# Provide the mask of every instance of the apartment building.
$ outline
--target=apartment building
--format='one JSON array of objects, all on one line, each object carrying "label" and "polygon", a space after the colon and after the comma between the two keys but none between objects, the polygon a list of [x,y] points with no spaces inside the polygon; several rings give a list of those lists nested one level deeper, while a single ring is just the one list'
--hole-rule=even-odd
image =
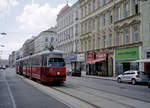
[{"label": "apartment building", "polygon": [[[143,15],[144,11],[143,11],[145,7],[142,7],[143,3],[147,2],[149,1],[133,0],[79,0],[80,4],[81,14],[81,32],[80,36],[81,48],[81,53],[86,53],[87,74],[92,75],[110,76],[114,76],[119,74],[127,70],[133,69],[137,69],[141,68],[140,63],[134,62],[132,61],[140,60],[142,57],[143,42],[143,37],[147,36],[143,34]],[[147,46],[149,47],[149,43]]]},{"label": "apartment building", "polygon": [[[67,70],[76,69],[80,68],[79,66],[81,65],[80,60],[78,60],[79,55],[78,55],[80,51],[80,15],[79,2],[76,2],[76,3],[71,6],[70,7],[67,3],[65,7],[63,7],[57,16],[57,32],[56,49],[61,50],[65,52],[66,52],[66,64]],[[80,56],[81,58],[81,55]],[[84,56],[83,57],[84,59]]]},{"label": "apartment building", "polygon": [[51,28],[42,32],[36,37],[35,36],[34,43],[34,53],[38,53],[45,50],[48,50],[49,46],[55,43],[54,42],[54,41],[56,37],[57,33],[56,32],[57,28]]}]

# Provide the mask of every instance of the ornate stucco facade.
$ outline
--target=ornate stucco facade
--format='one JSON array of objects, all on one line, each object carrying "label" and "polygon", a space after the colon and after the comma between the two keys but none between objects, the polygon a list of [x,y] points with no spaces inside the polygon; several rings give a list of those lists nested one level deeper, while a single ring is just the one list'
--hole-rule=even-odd
[{"label": "ornate stucco facade", "polygon": [[[116,68],[115,63],[116,65],[115,54],[115,50],[117,50],[123,48],[139,46],[139,53],[141,53],[141,48],[143,44],[143,39],[142,18],[142,9],[141,7],[144,1],[134,0],[79,0],[80,4],[81,14],[81,22],[80,20],[81,28],[80,40],[81,44],[81,53],[93,52],[98,51],[106,51],[107,53],[107,60],[106,67],[107,67],[106,71],[107,71],[105,75],[111,76],[116,74]],[[139,59],[141,58],[141,54],[139,54]]]}]

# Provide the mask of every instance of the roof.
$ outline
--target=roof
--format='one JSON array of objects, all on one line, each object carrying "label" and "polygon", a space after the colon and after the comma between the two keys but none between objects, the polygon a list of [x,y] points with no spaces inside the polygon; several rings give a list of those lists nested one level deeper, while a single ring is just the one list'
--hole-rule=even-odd
[{"label": "roof", "polygon": [[59,13],[58,16],[63,14],[66,10],[70,8],[70,6],[68,4],[62,8]]}]

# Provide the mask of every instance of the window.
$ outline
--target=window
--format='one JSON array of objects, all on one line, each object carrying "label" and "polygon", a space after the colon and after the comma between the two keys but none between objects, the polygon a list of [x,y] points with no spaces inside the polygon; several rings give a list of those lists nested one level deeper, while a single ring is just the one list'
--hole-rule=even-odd
[{"label": "window", "polygon": [[48,42],[48,37],[45,37],[45,42]]},{"label": "window", "polygon": [[117,9],[117,20],[120,20],[121,16],[121,11],[119,6]]},{"label": "window", "polygon": [[90,33],[91,29],[91,21],[89,21],[88,24],[88,30]]},{"label": "window", "polygon": [[98,40],[98,48],[101,48],[101,41],[99,37]]},{"label": "window", "polygon": [[92,23],[93,27],[93,30],[95,30],[95,20],[93,20],[93,25]]},{"label": "window", "polygon": [[148,33],[149,37],[149,41],[150,39],[150,22],[149,24],[149,28],[148,26],[149,30],[149,35]]},{"label": "window", "polygon": [[134,0],[134,2],[135,14],[138,14],[138,7],[139,9],[138,4],[138,0]]},{"label": "window", "polygon": [[104,20],[103,18],[104,21],[103,23],[105,27],[106,23],[106,15],[104,13]]},{"label": "window", "polygon": [[98,29],[100,29],[100,22],[101,24],[100,19],[100,15],[98,18]]},{"label": "window", "polygon": [[95,9],[95,0],[93,0],[93,12]]},{"label": "window", "polygon": [[128,44],[129,42],[129,34],[128,30],[125,30],[124,33],[124,44]]},{"label": "window", "polygon": [[91,40],[89,40],[89,44],[88,47],[90,51],[91,49]]},{"label": "window", "polygon": [[150,58],[150,52],[147,52],[146,56],[148,57],[146,58]]},{"label": "window", "polygon": [[104,38],[104,49],[106,46],[106,36],[102,37]]},{"label": "window", "polygon": [[129,15],[129,4],[127,3],[125,3],[125,17],[128,17]]},{"label": "window", "polygon": [[110,48],[112,45],[112,34],[110,34],[109,39]]},{"label": "window", "polygon": [[105,6],[106,3],[106,0],[103,0]]},{"label": "window", "polygon": [[133,28],[133,42],[135,43],[139,41],[138,31],[139,33],[138,28],[137,26]]},{"label": "window", "polygon": [[91,12],[91,3],[89,3],[88,8],[90,14]]},{"label": "window", "polygon": [[87,15],[87,6],[85,6],[85,15]]},{"label": "window", "polygon": [[111,25],[113,21],[112,12],[113,11],[110,11],[110,23]]},{"label": "window", "polygon": [[150,0],[148,0],[148,5],[150,9]]},{"label": "window", "polygon": [[87,42],[85,40],[85,51],[87,51]]},{"label": "window", "polygon": [[93,39],[93,49],[95,49],[95,39]]},{"label": "window", "polygon": [[119,47],[120,44],[120,34],[121,33],[117,32],[116,42]]},{"label": "window", "polygon": [[101,7],[101,0],[98,0],[98,7]]}]

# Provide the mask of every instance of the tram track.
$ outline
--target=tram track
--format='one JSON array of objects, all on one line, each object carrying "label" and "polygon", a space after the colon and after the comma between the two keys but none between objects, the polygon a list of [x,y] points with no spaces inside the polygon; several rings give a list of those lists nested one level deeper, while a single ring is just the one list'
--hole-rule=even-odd
[{"label": "tram track", "polygon": [[101,89],[92,87],[85,85],[84,85],[80,83],[81,84],[77,83],[73,83],[76,84],[79,86],[85,87],[88,88],[95,90],[101,91],[106,93],[113,94],[119,96],[121,96],[132,99],[139,101],[146,102],[146,103],[150,103],[150,100],[147,100],[139,98],[129,96],[121,94],[114,92],[113,92],[106,90]]},{"label": "tram track", "polygon": [[[120,102],[117,101],[109,98],[107,98],[103,96],[99,96],[89,92],[85,91],[83,92],[86,93],[93,96],[103,99],[107,100],[108,101],[114,102],[118,104],[122,105],[129,108],[137,108],[135,107],[130,105]],[[69,93],[63,91],[54,87],[51,87],[54,89],[67,95],[71,96],[80,100],[94,106],[97,108],[102,108],[98,106],[87,101],[76,96],[72,95]],[[79,91],[81,90],[77,90]],[[84,91],[81,91],[82,92]]]},{"label": "tram track", "polygon": [[91,103],[85,100],[78,97],[65,92],[54,87],[50,87],[53,89],[63,93],[70,96],[79,100],[92,106],[96,108],[101,108],[101,107]]}]

